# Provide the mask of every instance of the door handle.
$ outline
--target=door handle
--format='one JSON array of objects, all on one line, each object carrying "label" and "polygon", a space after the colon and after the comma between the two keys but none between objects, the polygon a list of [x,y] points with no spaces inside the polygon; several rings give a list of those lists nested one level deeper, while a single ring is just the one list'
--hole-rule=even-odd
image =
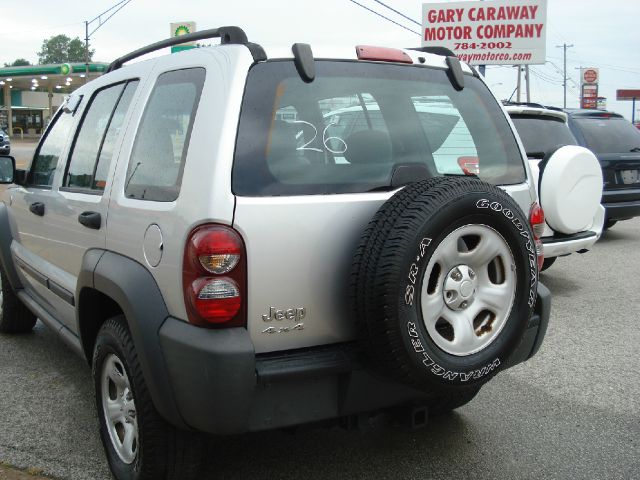
[{"label": "door handle", "polygon": [[29,210],[34,214],[40,216],[44,216],[45,212],[45,204],[41,202],[34,202],[29,206]]},{"label": "door handle", "polygon": [[78,219],[79,223],[85,226],[85,227],[98,230],[101,226],[101,216],[99,212],[86,211],[79,214]]}]

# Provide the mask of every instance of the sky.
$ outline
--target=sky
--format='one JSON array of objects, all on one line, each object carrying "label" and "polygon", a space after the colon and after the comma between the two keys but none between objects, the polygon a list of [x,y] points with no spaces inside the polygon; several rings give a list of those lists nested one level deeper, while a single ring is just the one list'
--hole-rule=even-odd
[{"label": "sky", "polygon": [[[258,1],[182,0],[170,2],[159,0],[133,0],[99,28],[90,38],[91,48],[95,49],[94,60],[108,62],[121,55],[169,36],[171,22],[195,21],[199,30],[226,25],[237,25],[243,28],[251,41],[267,45],[303,42],[313,45],[351,45],[364,44],[397,47],[420,46],[421,37],[375,15],[349,0],[284,0]],[[546,51],[546,64],[531,66],[531,101],[559,106],[563,103],[562,71],[563,67],[563,49],[556,47],[565,43],[574,45],[567,52],[567,107],[578,107],[580,67],[600,67],[599,95],[607,97],[607,109],[619,112],[631,120],[631,102],[616,102],[615,89],[630,88],[640,89],[640,0],[548,0]],[[0,65],[23,57],[35,64],[43,39],[62,33],[84,39],[86,20],[92,20],[120,0],[0,0],[4,22],[0,35]],[[517,72],[513,66],[488,66],[486,73],[487,83],[500,99],[509,98],[516,86]],[[388,5],[421,23],[422,2],[407,0],[382,0]],[[375,0],[356,0],[362,4],[419,33],[421,28],[389,10]],[[636,119],[640,119],[640,103],[636,109]]]}]

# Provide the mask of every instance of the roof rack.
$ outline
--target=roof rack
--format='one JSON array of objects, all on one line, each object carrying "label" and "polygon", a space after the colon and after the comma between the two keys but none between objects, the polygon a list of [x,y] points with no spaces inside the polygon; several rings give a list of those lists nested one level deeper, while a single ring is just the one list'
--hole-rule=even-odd
[{"label": "roof rack", "polygon": [[234,26],[227,26],[214,29],[210,29],[191,33],[174,37],[157,42],[141,48],[116,59],[107,68],[106,73],[113,71],[122,67],[124,63],[149,53],[172,46],[194,41],[210,38],[221,38],[221,44],[234,44],[245,45],[250,51],[255,61],[259,61],[266,60],[266,54],[260,45],[249,42],[245,32],[240,27]]}]

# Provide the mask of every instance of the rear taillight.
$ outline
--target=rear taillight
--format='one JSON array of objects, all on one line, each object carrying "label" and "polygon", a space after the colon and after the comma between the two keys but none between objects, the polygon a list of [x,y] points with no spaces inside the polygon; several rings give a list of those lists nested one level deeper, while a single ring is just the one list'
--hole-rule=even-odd
[{"label": "rear taillight", "polygon": [[457,162],[460,167],[465,175],[479,176],[479,161],[478,157],[474,156],[462,156],[457,159]]},{"label": "rear taillight", "polygon": [[186,244],[183,263],[183,288],[189,322],[203,326],[246,326],[246,257],[244,244],[240,235],[230,227],[220,225],[208,224],[196,228],[189,236]]},{"label": "rear taillight", "polygon": [[545,228],[545,220],[543,208],[538,203],[534,203],[531,208],[529,217],[530,223],[534,236],[534,240],[536,248],[538,267],[541,270],[544,260],[544,253],[542,241],[541,239]]}]

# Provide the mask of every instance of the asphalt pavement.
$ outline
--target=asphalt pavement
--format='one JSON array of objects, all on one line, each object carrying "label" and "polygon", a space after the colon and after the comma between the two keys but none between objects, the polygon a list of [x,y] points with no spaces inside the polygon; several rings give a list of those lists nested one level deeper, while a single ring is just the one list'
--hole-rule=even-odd
[{"label": "asphalt pavement", "polygon": [[[211,440],[207,478],[234,479],[348,479],[640,479],[640,302],[638,293],[640,264],[640,219],[617,223],[589,253],[561,258],[541,278],[553,293],[552,317],[546,339],[536,358],[500,374],[485,386],[474,401],[454,413],[431,421],[423,430],[409,431],[386,426],[363,432],[349,432],[336,428],[287,432],[275,431]],[[34,468],[60,479],[78,480],[110,478],[98,436],[91,377],[88,366],[74,354],[48,328],[38,323],[33,334],[22,336],[0,336],[0,461],[22,468]]]}]

